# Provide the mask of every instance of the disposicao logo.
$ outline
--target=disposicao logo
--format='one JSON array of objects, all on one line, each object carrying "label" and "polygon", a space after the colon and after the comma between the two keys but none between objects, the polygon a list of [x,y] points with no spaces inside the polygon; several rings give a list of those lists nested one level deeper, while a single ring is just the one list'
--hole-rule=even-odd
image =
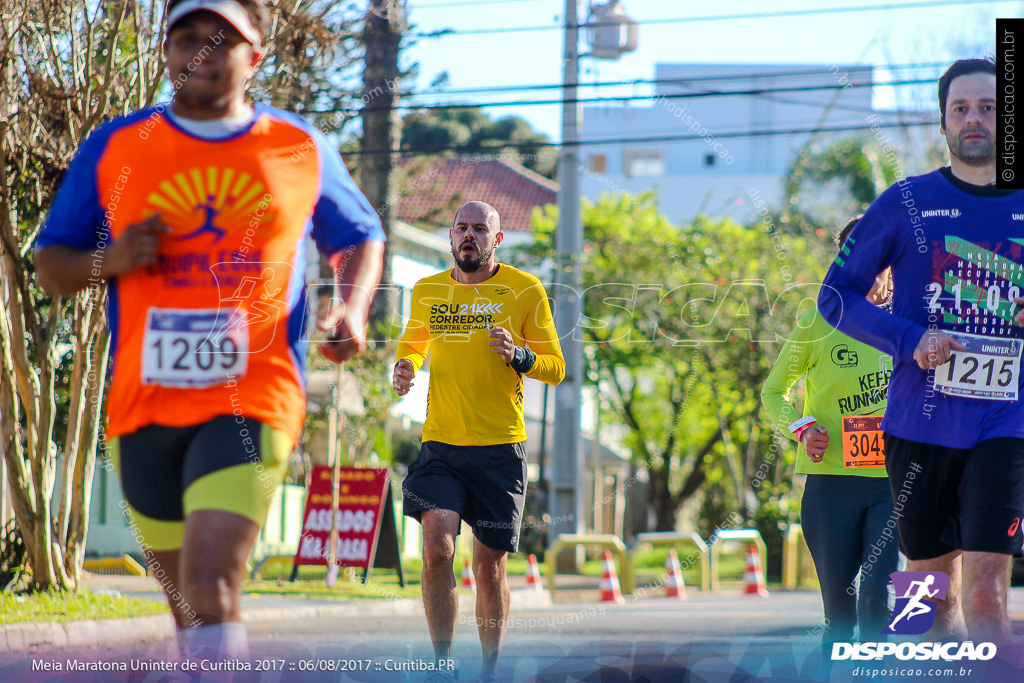
[{"label": "disposicao logo", "polygon": [[[936,604],[927,600],[945,600],[950,580],[944,572],[893,572],[891,576],[897,597],[890,622],[882,633],[887,634],[920,635],[931,629],[935,618]],[[973,660],[990,660],[996,655],[997,649],[993,643],[985,642],[975,645],[972,641],[960,642],[887,642],[833,643],[831,660],[877,660],[890,655],[902,660],[934,660],[953,661],[962,659]]]}]

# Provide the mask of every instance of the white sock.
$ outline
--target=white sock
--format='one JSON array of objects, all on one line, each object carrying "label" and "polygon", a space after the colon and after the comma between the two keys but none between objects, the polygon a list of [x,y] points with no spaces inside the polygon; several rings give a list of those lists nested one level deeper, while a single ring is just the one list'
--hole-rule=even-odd
[{"label": "white sock", "polygon": [[187,651],[187,628],[177,628],[175,633],[176,639],[176,652],[173,654],[175,659],[185,658]]},{"label": "white sock", "polygon": [[192,660],[198,660],[207,659],[212,660],[245,659],[249,656],[247,633],[246,627],[240,622],[223,622],[223,623],[201,626],[187,630],[185,652],[187,657]]}]

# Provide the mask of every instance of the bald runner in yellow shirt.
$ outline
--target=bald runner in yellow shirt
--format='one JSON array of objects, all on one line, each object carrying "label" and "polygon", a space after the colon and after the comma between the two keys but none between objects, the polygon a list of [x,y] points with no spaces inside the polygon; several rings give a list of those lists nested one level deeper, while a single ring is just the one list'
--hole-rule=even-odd
[{"label": "bald runner in yellow shirt", "polygon": [[509,594],[506,573],[506,553],[517,551],[526,484],[526,434],[523,413],[523,377],[530,377],[554,385],[564,379],[565,365],[544,287],[536,277],[495,260],[495,250],[504,239],[496,209],[484,202],[469,202],[458,210],[450,234],[455,267],[419,281],[413,289],[411,316],[397,352],[392,384],[397,394],[405,396],[430,352],[430,378],[421,452],[403,484],[405,513],[421,521],[423,536],[422,590],[429,629],[438,661],[450,661],[457,613],[457,587],[453,567],[456,537],[462,519],[474,529],[474,572],[478,581],[477,619],[483,653],[482,680],[492,680],[508,616]]}]

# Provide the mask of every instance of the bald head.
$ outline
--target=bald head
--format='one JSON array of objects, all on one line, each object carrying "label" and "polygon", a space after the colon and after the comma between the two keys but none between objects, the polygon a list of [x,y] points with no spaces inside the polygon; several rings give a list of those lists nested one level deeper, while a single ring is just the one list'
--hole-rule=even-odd
[{"label": "bald head", "polygon": [[491,229],[496,232],[500,232],[500,219],[498,213],[495,208],[486,202],[478,201],[470,201],[460,207],[456,213],[453,225],[457,225],[461,222],[469,225],[481,223],[485,224]]},{"label": "bald head", "polygon": [[457,269],[471,278],[490,276],[497,267],[494,252],[503,240],[498,213],[493,206],[481,201],[472,201],[463,205],[457,212],[450,232],[451,248]]}]

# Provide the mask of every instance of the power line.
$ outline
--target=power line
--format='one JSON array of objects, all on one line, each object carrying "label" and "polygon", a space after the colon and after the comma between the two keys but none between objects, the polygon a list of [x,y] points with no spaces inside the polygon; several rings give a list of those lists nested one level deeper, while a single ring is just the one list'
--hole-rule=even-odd
[{"label": "power line", "polygon": [[[345,157],[362,156],[373,156],[393,153],[405,157],[431,156],[447,152],[456,152],[461,155],[501,151],[511,149],[531,149],[564,146],[559,142],[538,142],[480,145],[473,148],[453,149],[449,146],[430,149],[392,151],[383,149],[345,153]],[[715,139],[751,138],[824,133],[862,132],[871,128],[867,125],[847,126],[794,128],[770,130],[738,131],[726,132],[714,135]],[[601,145],[649,144],[667,142],[685,142],[707,140],[706,136],[694,135],[657,135],[631,138],[615,138],[580,140],[564,143],[564,145],[577,147]],[[934,125],[934,121],[919,121],[917,122],[897,122],[875,123],[881,128],[905,128]]]},{"label": "power line", "polygon": [[[472,0],[467,2],[456,2],[439,4],[423,5],[416,4],[411,5],[410,9],[431,9],[455,7],[474,6],[479,7],[482,3],[478,0]],[[540,0],[487,0],[487,5],[510,4],[515,4],[529,2],[536,2]]]},{"label": "power line", "polygon": [[309,114],[330,114],[350,110],[354,115],[366,111],[401,110],[441,110],[519,106],[540,106],[570,103],[627,102],[632,101],[688,99],[731,96],[758,96],[766,94],[831,90],[839,90],[854,88],[929,84],[934,83],[934,78],[926,79],[910,79],[883,83],[865,82],[849,82],[843,85],[838,84],[814,86],[799,86],[775,88],[759,88],[739,90],[639,95],[564,98],[541,100],[521,100],[473,103],[432,105],[400,104],[389,107],[370,105],[354,110],[343,106],[325,110],[316,110],[303,112]]},{"label": "power line", "polygon": [[[784,71],[713,75],[681,78],[641,79],[618,81],[579,82],[576,86],[581,88],[644,85],[683,85],[708,81],[719,81],[761,78],[784,78],[806,76],[819,76],[829,70],[824,67],[819,68]],[[441,90],[429,92],[406,93],[407,97],[504,92],[562,89],[564,84],[552,84],[502,86]],[[850,70],[882,69],[893,71],[924,69],[934,69],[948,67],[949,61],[917,64],[876,66],[870,65],[847,65]]]},{"label": "power line", "polygon": [[[909,3],[910,2],[873,5],[831,8],[813,8],[780,12],[758,12],[729,15],[719,15],[640,20],[635,22],[640,25],[669,24],[785,17],[907,9],[965,5],[991,4],[991,2],[1009,2],[1014,0],[933,0],[929,2]],[[410,33],[410,37],[439,37],[457,35],[475,35],[562,30],[571,27],[566,24],[553,25],[454,30],[456,29],[443,29]],[[591,24],[579,23],[575,27],[580,29],[604,26],[619,26],[617,22],[596,22]]]}]

